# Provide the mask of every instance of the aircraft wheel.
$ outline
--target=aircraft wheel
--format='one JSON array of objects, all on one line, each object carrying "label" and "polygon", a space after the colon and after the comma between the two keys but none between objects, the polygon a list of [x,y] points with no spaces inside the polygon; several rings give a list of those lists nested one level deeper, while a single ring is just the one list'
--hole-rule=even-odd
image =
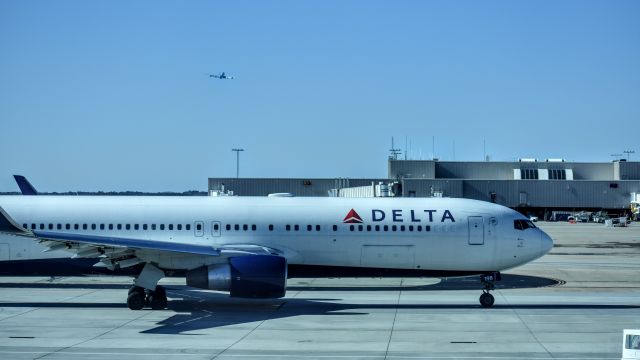
[{"label": "aircraft wheel", "polygon": [[130,310],[141,310],[145,306],[146,302],[146,295],[144,289],[139,287],[135,287],[131,289],[127,299],[127,304]]},{"label": "aircraft wheel", "polygon": [[495,301],[494,296],[489,293],[483,293],[480,297],[480,304],[484,307],[492,307]]},{"label": "aircraft wheel", "polygon": [[133,286],[132,285],[128,291],[128,295],[129,295],[133,292],[136,291],[140,291],[144,292],[144,288],[134,285]]},{"label": "aircraft wheel", "polygon": [[167,301],[166,292],[164,288],[160,286],[157,286],[155,290],[150,296],[149,303],[152,309],[155,310],[161,310],[166,308],[167,306]]}]

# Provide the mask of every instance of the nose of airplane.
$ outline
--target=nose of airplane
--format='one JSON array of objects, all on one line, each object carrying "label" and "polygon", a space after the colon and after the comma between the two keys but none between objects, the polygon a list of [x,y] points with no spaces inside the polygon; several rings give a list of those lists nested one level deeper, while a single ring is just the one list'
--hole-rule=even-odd
[{"label": "nose of airplane", "polygon": [[553,241],[550,236],[545,233],[544,231],[540,231],[541,233],[541,256],[547,253],[552,249],[554,245]]}]

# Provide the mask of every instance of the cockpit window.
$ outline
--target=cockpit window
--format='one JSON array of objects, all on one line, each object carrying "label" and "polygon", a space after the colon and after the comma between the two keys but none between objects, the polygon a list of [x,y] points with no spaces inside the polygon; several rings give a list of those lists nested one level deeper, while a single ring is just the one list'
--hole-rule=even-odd
[{"label": "cockpit window", "polygon": [[536,228],[532,221],[528,220],[514,220],[514,228],[518,230],[525,230],[529,228]]}]

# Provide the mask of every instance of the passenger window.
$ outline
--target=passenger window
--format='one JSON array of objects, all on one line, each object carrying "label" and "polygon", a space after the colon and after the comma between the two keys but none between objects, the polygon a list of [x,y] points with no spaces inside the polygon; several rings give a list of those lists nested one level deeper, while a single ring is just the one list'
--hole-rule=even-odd
[{"label": "passenger window", "polygon": [[186,224],[185,229],[186,227],[186,229],[188,232],[191,228],[190,224]]},{"label": "passenger window", "polygon": [[148,230],[148,225],[147,224],[143,224],[142,228],[143,226],[143,230]]},{"label": "passenger window", "polygon": [[83,224],[83,230],[87,230],[88,229],[88,225],[87,224]]},{"label": "passenger window", "polygon": [[247,231],[248,230],[248,226],[249,225],[245,224],[243,226],[243,231]]},{"label": "passenger window", "polygon": [[413,225],[409,225],[408,228],[410,232],[414,231],[414,226]]},{"label": "passenger window", "polygon": [[354,225],[350,225],[350,231],[354,231],[355,230],[355,226]]},{"label": "passenger window", "polygon": [[122,230],[122,224],[117,224],[117,230]]},{"label": "passenger window", "polygon": [[269,231],[273,231],[274,229],[274,225],[272,224],[270,224],[268,228],[269,228]]},{"label": "passenger window", "polygon": [[392,225],[392,231],[397,231],[397,226],[396,225]]},{"label": "passenger window", "polygon": [[320,225],[316,225],[316,231],[320,231],[321,230],[321,226]]},{"label": "passenger window", "polygon": [[109,224],[108,227],[109,230],[113,230],[113,224]]},{"label": "passenger window", "polygon": [[285,228],[287,230],[285,231],[290,231],[291,229],[291,225],[289,225],[287,224]]},{"label": "passenger window", "polygon": [[380,225],[375,225],[375,231],[380,231]]},{"label": "passenger window", "polygon": [[338,226],[337,225],[333,225],[332,229],[333,227],[333,231],[337,231],[338,230]]},{"label": "passenger window", "polygon": [[312,231],[312,225],[307,225],[307,231]]},{"label": "passenger window", "polygon": [[169,224],[168,226],[168,230],[173,230],[173,224]]},{"label": "passenger window", "polygon": [[426,232],[430,231],[430,225],[425,225],[425,231],[428,231]]},{"label": "passenger window", "polygon": [[130,230],[131,228],[130,224],[126,224],[125,227],[126,230]]},{"label": "passenger window", "polygon": [[151,230],[156,230],[156,224],[151,224]]},{"label": "passenger window", "polygon": [[160,224],[160,230],[165,230],[165,224]]},{"label": "passenger window", "polygon": [[177,230],[182,230],[182,224],[177,224]]},{"label": "passenger window", "polygon": [[363,225],[358,225],[358,231],[363,231]]},{"label": "passenger window", "polygon": [[383,228],[384,231],[388,231],[388,225],[384,225]]},{"label": "passenger window", "polygon": [[91,224],[91,228],[92,230],[96,230],[96,224]]},{"label": "passenger window", "polygon": [[49,230],[53,230],[53,224],[49,223],[51,224],[48,224],[48,226]]},{"label": "passenger window", "polygon": [[418,225],[416,229],[418,232],[422,231],[422,226],[420,225]]},{"label": "passenger window", "polygon": [[44,224],[40,224],[40,229],[43,230],[45,229],[45,225]]},{"label": "passenger window", "polygon": [[230,224],[226,224],[225,228],[226,228],[227,231],[231,230],[231,225]]},{"label": "passenger window", "polygon": [[299,231],[299,225],[294,225],[294,229],[295,231]]},{"label": "passenger window", "polygon": [[252,224],[251,229],[252,231],[256,231],[257,230],[257,226],[254,224]]},{"label": "passenger window", "polygon": [[405,225],[401,225],[400,227],[400,231],[405,231]]},{"label": "passenger window", "polygon": [[27,224],[23,224],[23,228],[25,229],[29,229],[28,228]]},{"label": "passenger window", "polygon": [[219,224],[215,223],[213,226],[214,231],[219,231]]},{"label": "passenger window", "polygon": [[61,230],[62,228],[62,224],[57,224],[57,230]]},{"label": "passenger window", "polygon": [[240,228],[239,224],[235,224],[234,226],[234,230],[238,231]]},{"label": "passenger window", "polygon": [[105,228],[105,224],[100,224],[100,230],[104,230]]}]

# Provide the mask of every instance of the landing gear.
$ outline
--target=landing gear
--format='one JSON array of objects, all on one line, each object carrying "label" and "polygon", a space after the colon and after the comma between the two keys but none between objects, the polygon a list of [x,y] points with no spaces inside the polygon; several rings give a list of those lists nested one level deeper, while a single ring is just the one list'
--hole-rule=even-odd
[{"label": "landing gear", "polygon": [[147,263],[138,277],[134,282],[134,284],[129,290],[127,300],[128,307],[132,310],[140,310],[146,306],[148,306],[154,310],[158,310],[165,309],[167,306],[166,290],[161,286],[156,285],[160,279],[165,276],[164,272],[153,265],[149,263]]},{"label": "landing gear", "polygon": [[485,274],[481,276],[481,281],[484,287],[483,292],[479,299],[480,303],[483,307],[493,307],[495,300],[494,296],[490,294],[490,291],[495,289],[495,282],[501,280],[501,274],[498,272],[494,272],[489,274]]},{"label": "landing gear", "polygon": [[127,300],[128,307],[132,310],[140,310],[147,306],[154,310],[161,310],[166,308],[168,301],[166,295],[166,290],[161,286],[156,286],[155,290],[151,291],[135,285],[129,289]]},{"label": "landing gear", "polygon": [[148,298],[148,302],[150,306],[153,310],[161,310],[167,308],[167,300],[166,293],[165,289],[161,286],[157,286],[155,290],[149,294]]},{"label": "landing gear", "polygon": [[145,289],[137,286],[132,286],[129,291],[127,299],[127,303],[128,307],[132,310],[141,310],[145,306],[146,302],[146,294]]}]

